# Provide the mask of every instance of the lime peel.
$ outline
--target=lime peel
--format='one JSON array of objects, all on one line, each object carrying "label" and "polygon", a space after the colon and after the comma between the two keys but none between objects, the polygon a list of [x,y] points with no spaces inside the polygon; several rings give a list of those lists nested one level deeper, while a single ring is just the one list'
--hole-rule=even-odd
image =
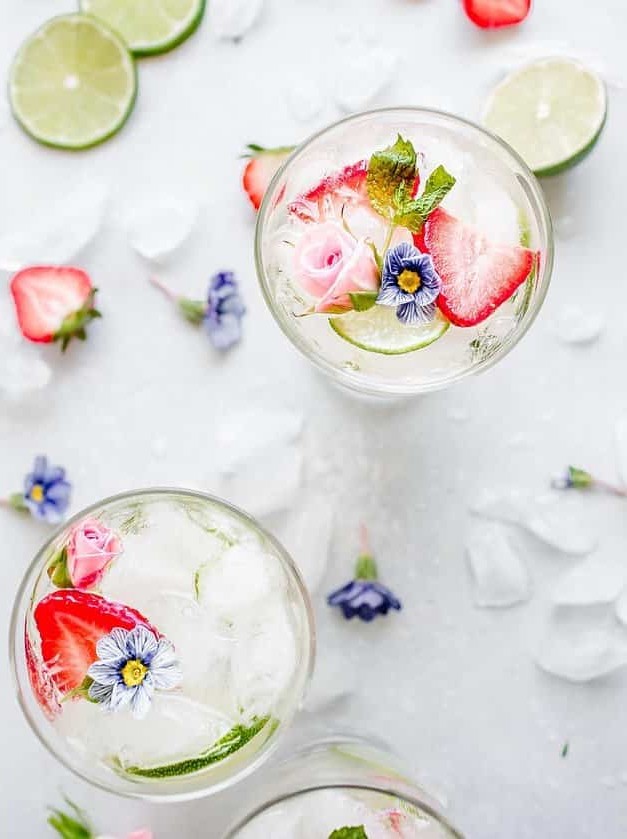
[{"label": "lime peel", "polygon": [[352,311],[340,316],[329,319],[329,324],[338,336],[362,350],[387,355],[398,355],[416,351],[425,348],[441,337],[448,330],[450,323],[438,311],[433,321],[417,326],[404,325],[397,320],[395,307],[377,305],[365,311]]}]

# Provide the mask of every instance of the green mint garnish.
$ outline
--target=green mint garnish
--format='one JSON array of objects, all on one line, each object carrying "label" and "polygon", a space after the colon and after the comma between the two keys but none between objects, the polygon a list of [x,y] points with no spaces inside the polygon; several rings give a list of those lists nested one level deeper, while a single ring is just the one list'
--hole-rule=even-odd
[{"label": "green mint garnish", "polygon": [[359,312],[363,312],[368,310],[374,306],[378,297],[379,291],[365,291],[363,292],[349,292],[349,296],[354,310]]},{"label": "green mint garnish", "polygon": [[84,812],[68,799],[66,799],[66,803],[73,813],[73,815],[69,815],[61,810],[51,808],[51,814],[48,819],[48,824],[64,839],[92,839],[93,835],[92,829]]},{"label": "green mint garnish", "polygon": [[438,166],[430,175],[426,182],[423,194],[416,198],[411,198],[411,191],[406,184],[401,184],[397,189],[394,196],[395,211],[394,222],[398,225],[408,228],[411,232],[416,233],[420,231],[425,221],[447,195],[456,183],[456,179],[442,166]]},{"label": "green mint garnish", "polygon": [[369,200],[376,211],[391,222],[396,214],[395,196],[398,189],[404,185],[408,186],[410,194],[412,185],[416,175],[416,153],[411,142],[404,139],[399,134],[395,143],[387,148],[374,153],[371,157],[369,162],[366,183]]},{"label": "green mint garnish", "polygon": [[361,826],[348,826],[337,829],[332,832],[328,838],[329,839],[369,839],[362,824]]},{"label": "green mint garnish", "polygon": [[249,726],[239,724],[234,727],[208,749],[195,757],[182,760],[174,763],[150,767],[134,766],[125,766],[116,756],[112,760],[114,768],[124,774],[147,778],[158,778],[175,777],[196,772],[225,759],[239,750],[249,742],[268,725],[267,737],[269,737],[278,725],[278,720],[272,720],[269,715],[262,718],[254,718]]}]

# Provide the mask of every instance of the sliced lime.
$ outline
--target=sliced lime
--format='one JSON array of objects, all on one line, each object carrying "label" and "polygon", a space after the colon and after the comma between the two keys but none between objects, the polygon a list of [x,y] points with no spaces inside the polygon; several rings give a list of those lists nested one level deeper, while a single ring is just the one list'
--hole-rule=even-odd
[{"label": "sliced lime", "polygon": [[543,59],[526,65],[507,76],[494,90],[486,106],[483,120],[486,127],[504,139],[520,154],[531,169],[539,176],[556,174],[576,164],[590,152],[599,137],[605,122],[607,110],[607,96],[604,83],[596,74],[575,60],[561,57]]},{"label": "sliced lime", "polygon": [[434,320],[419,326],[407,326],[398,321],[394,307],[377,305],[364,312],[352,311],[340,316],[329,319],[329,324],[340,337],[352,344],[366,351],[389,355],[409,353],[426,347],[442,336],[451,325],[438,311]]},{"label": "sliced lime", "polygon": [[22,45],[13,63],[9,81],[9,96],[14,116],[27,133],[40,142],[55,147],[69,149],[83,149],[96,145],[119,131],[131,112],[136,98],[137,84],[134,62],[124,44],[114,32],[95,19],[79,14],[55,17],[47,22]]},{"label": "sliced lime", "polygon": [[169,51],[189,37],[199,26],[205,11],[206,0],[80,0],[80,10],[105,22],[121,36],[134,54],[139,56],[154,55]]}]

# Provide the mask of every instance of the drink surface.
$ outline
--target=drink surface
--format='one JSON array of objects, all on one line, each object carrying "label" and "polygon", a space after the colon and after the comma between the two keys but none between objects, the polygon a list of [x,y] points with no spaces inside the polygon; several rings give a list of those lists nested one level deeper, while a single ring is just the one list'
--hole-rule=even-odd
[{"label": "drink surface", "polygon": [[368,839],[449,839],[450,835],[425,812],[393,796],[364,790],[337,788],[307,792],[274,805],[255,818],[236,835],[236,839],[327,839],[343,827],[363,827],[363,835]]},{"label": "drink surface", "polygon": [[145,785],[195,779],[201,774],[207,787],[251,762],[300,700],[309,665],[307,613],[298,581],[279,548],[242,515],[208,499],[177,494],[165,497],[153,496],[106,506],[70,527],[50,548],[34,588],[26,620],[26,649],[30,684],[67,762],[79,764],[88,775],[93,769]]},{"label": "drink surface", "polygon": [[[258,237],[258,260],[266,297],[281,327],[302,351],[340,380],[358,389],[425,390],[442,386],[502,354],[526,330],[543,297],[548,277],[546,252],[548,234],[543,219],[543,206],[521,163],[498,141],[471,125],[444,115],[399,109],[363,115],[330,128],[304,146],[279,174],[267,204]],[[413,231],[398,223],[389,239],[390,221],[373,207],[368,177],[374,154],[393,146],[398,136],[416,152],[416,181],[405,185],[419,199],[427,191],[429,175],[442,166],[455,183],[420,229],[414,222]],[[402,244],[431,258],[441,283],[427,322],[401,323],[393,306],[381,304],[381,295],[372,309],[355,311],[355,299],[328,294],[327,278],[341,277],[338,290],[378,292],[386,277],[386,253]],[[360,254],[361,242],[369,246],[379,263],[380,280],[367,253]],[[407,274],[400,290],[416,291]],[[337,226],[340,245],[330,244]]]}]

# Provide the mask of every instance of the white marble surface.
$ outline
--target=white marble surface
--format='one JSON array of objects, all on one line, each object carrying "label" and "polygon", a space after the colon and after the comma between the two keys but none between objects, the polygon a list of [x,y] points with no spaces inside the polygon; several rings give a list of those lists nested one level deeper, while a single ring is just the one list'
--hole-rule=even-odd
[{"label": "white marble surface", "polygon": [[[35,453],[44,452],[67,467],[75,486],[73,510],[117,490],[153,484],[178,484],[214,488],[213,432],[219,419],[244,404],[258,411],[273,405],[305,412],[308,481],[334,489],[337,519],[332,562],[317,598],[322,656],[334,656],[336,671],[344,665],[357,691],[338,711],[338,721],[378,732],[413,766],[417,778],[448,799],[452,816],[471,839],[623,839],[627,820],[627,671],[589,684],[570,684],[543,673],[532,660],[550,621],[554,586],[574,562],[525,542],[535,592],[531,603],[500,612],[473,607],[463,548],[468,503],[484,487],[517,487],[541,492],[553,472],[573,461],[616,478],[612,425],[627,412],[625,377],[627,287],[623,257],[627,195],[624,149],[627,95],[612,86],[610,122],[595,153],[579,168],[545,185],[559,234],[555,275],[543,312],[523,343],[493,371],[446,392],[399,406],[374,406],[339,395],[313,373],[277,330],[257,290],[252,257],[253,215],[239,189],[240,152],[247,141],[275,145],[296,141],[339,115],[329,99],[313,120],[298,123],[287,106],[286,89],[318,79],[328,87],[336,37],[358,31],[401,54],[397,76],[374,104],[430,104],[476,116],[486,93],[512,59],[566,45],[606,67],[614,81],[627,76],[624,43],[627,10],[622,0],[541,0],[525,27],[506,33],[480,33],[467,22],[455,0],[268,0],[262,18],[241,44],[217,42],[206,22],[194,38],[169,56],[140,63],[140,101],[124,133],[99,149],[75,156],[44,149],[24,137],[2,110],[0,117],[0,230],[27,224],[36,207],[58,212],[71,183],[103,178],[112,192],[106,227],[80,259],[98,283],[104,320],[91,329],[90,341],[61,357],[55,347],[41,352],[54,368],[48,390],[24,403],[0,402],[0,492],[15,490]],[[50,836],[44,810],[65,792],[90,811],[106,834],[151,823],[157,837],[217,837],[218,801],[168,808],[115,800],[64,772],[36,741],[17,708],[6,661],[0,669],[0,823],[10,839]],[[226,359],[216,358],[204,336],[182,322],[147,282],[149,266],[129,248],[118,221],[132,205],[169,192],[203,202],[201,219],[186,248],[161,271],[176,288],[201,295],[209,273],[225,266],[237,270],[249,307],[244,344]],[[385,579],[404,600],[405,611],[369,626],[344,623],[324,606],[322,593],[349,575],[356,522],[367,516]],[[0,510],[2,586],[0,621],[5,632],[16,583],[47,531],[33,522]],[[74,6],[62,0],[3,0],[0,15],[0,75],[3,79],[19,42],[44,19]],[[589,347],[562,344],[553,329],[563,305],[595,306],[608,318],[602,337]],[[624,502],[592,497],[582,507],[606,550],[624,555],[627,524]],[[612,620],[610,606],[582,607],[568,618],[596,625]]]}]

